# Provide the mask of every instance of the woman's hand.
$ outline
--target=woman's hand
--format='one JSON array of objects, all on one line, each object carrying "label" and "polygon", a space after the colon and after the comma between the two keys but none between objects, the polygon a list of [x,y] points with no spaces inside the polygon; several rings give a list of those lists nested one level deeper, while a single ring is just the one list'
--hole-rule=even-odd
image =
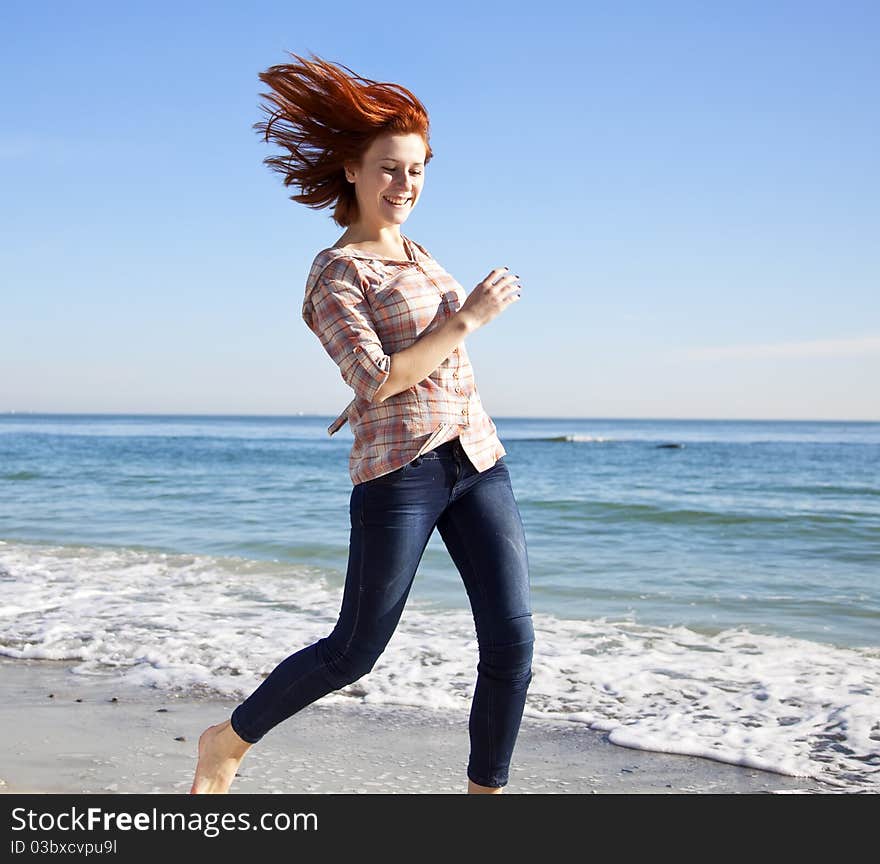
[{"label": "woman's hand", "polygon": [[521,287],[518,282],[518,275],[510,274],[505,267],[493,269],[487,277],[479,283],[469,295],[459,311],[459,315],[468,322],[469,329],[474,330],[488,323],[511,305],[519,300]]}]

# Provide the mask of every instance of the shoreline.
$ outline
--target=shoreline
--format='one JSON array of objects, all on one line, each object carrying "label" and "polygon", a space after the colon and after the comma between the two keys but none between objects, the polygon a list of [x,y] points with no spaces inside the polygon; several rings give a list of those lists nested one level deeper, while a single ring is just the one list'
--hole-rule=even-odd
[{"label": "shoreline", "polygon": [[[71,674],[69,661],[0,659],[0,685],[5,692],[0,706],[0,733],[7,745],[0,773],[0,794],[46,793],[51,794],[188,794],[195,769],[198,737],[205,727],[226,719],[237,704],[235,700],[181,695],[119,683],[108,677],[90,678]],[[469,749],[467,712],[457,715],[407,707],[353,703],[349,706],[325,705],[318,701],[271,730],[246,756],[230,794],[467,793],[465,769]],[[833,791],[812,778],[798,778],[696,757],[631,749],[611,744],[604,733],[575,722],[537,720],[524,716],[505,794],[818,793]]]}]

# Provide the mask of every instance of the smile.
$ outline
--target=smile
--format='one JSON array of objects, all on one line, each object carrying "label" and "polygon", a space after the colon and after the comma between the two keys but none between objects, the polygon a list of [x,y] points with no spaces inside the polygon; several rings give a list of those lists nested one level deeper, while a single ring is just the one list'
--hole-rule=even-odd
[{"label": "smile", "polygon": [[382,196],[384,200],[393,206],[397,206],[398,207],[406,205],[411,200],[410,198],[399,200],[393,200]]}]

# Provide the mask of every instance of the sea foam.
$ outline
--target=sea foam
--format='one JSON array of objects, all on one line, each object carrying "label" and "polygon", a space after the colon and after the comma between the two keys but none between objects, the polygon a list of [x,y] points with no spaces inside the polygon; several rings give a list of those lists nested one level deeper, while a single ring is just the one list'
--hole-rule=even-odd
[{"label": "sea foam", "polygon": [[[626,747],[697,756],[822,781],[835,789],[880,791],[880,648],[847,648],[733,628],[713,633],[608,620],[568,620],[535,611],[536,644],[526,714],[532,717],[562,719],[607,732],[610,742]],[[183,693],[243,698],[286,656],[330,633],[342,602],[338,576],[313,567],[245,559],[162,553],[149,550],[9,543],[0,545],[0,654],[10,657],[67,660],[77,675],[115,675],[135,684]],[[466,713],[472,699],[478,655],[472,616],[467,608],[449,610],[411,600],[389,645],[370,674],[324,699],[417,706]]]}]

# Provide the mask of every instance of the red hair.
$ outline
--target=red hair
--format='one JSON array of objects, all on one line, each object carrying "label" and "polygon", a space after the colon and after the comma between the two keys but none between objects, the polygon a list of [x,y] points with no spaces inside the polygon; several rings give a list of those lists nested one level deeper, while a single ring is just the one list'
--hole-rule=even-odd
[{"label": "red hair", "polygon": [[259,94],[271,104],[259,106],[270,118],[253,125],[267,142],[271,140],[286,150],[287,154],[266,157],[263,162],[283,175],[285,187],[296,184],[302,191],[289,197],[316,210],[334,204],[333,219],[339,226],[348,226],[357,220],[359,212],[354,185],[345,178],[344,162],[359,162],[374,140],[384,134],[419,134],[425,143],[427,163],[433,156],[429,142],[429,119],[425,107],[409,90],[398,84],[374,81],[357,75],[346,66],[325,61],[312,54],[312,62],[288,51],[297,63],[276,65],[257,75],[273,92]]}]

